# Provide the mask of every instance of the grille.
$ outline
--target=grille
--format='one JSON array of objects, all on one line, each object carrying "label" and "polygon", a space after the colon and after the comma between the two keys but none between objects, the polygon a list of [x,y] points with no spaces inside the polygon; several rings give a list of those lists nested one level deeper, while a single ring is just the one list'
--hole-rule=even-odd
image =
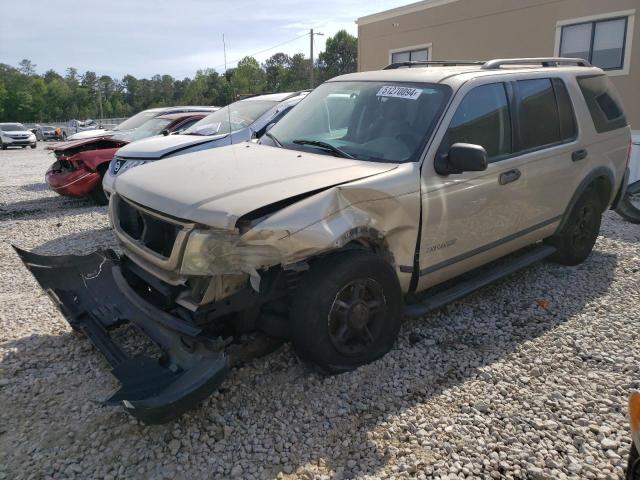
[{"label": "grille", "polygon": [[120,227],[127,235],[138,243],[156,253],[166,258],[170,257],[178,234],[182,228],[181,226],[161,219],[137,208],[126,201],[119,199],[117,206],[117,220]]}]

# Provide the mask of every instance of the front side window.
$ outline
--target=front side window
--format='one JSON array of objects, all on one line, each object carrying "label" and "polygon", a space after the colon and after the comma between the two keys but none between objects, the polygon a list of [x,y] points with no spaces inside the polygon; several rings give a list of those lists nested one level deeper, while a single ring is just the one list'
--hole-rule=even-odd
[{"label": "front side window", "polygon": [[476,87],[467,94],[458,107],[446,133],[442,150],[446,152],[454,143],[467,143],[481,145],[487,152],[489,161],[494,161],[512,152],[512,142],[511,121],[506,91],[503,82]]},{"label": "front side window", "polygon": [[451,93],[450,87],[438,84],[368,81],[328,82],[319,86],[275,125],[261,141],[268,145],[276,143],[286,148],[305,150],[318,153],[362,160],[400,163],[418,160],[425,144]]},{"label": "front side window", "polygon": [[575,57],[585,59],[592,64],[605,70],[618,70],[624,67],[624,55],[626,44],[628,17],[609,19],[563,26],[561,31],[560,52],[561,57]]}]

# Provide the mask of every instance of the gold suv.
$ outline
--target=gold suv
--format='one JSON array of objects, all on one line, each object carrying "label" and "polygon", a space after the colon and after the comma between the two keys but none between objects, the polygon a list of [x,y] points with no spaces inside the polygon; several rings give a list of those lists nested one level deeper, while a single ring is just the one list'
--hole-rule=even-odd
[{"label": "gold suv", "polygon": [[[228,365],[226,347],[234,334],[255,330],[270,336],[289,339],[300,356],[327,371],[345,371],[376,359],[393,347],[403,315],[421,315],[545,257],[572,266],[588,258],[598,235],[602,212],[615,205],[625,189],[631,135],[619,98],[603,71],[580,59],[538,58],[465,62],[409,62],[391,65],[383,70],[343,75],[320,85],[268,131],[261,140],[193,153],[134,169],[116,177],[108,211],[123,253],[99,252],[83,257],[43,257],[20,251],[25,263],[58,303],[73,327],[84,331],[105,354],[124,387],[109,400],[149,423],[167,421],[206,396],[222,382]],[[133,323],[159,346],[160,357],[129,358],[111,339],[107,330],[127,320]],[[517,251],[507,262],[492,262]]]}]

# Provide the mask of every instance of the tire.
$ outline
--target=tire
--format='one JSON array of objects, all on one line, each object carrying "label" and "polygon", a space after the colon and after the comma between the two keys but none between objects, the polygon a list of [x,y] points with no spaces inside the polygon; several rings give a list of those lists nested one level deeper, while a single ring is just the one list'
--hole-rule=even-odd
[{"label": "tire", "polygon": [[100,180],[98,184],[90,193],[89,191],[89,196],[96,204],[101,205],[108,205],[108,199],[105,193],[102,185],[102,181],[108,167],[108,164],[104,164],[99,166],[97,170],[100,175]]},{"label": "tire", "polygon": [[628,461],[627,469],[626,474],[626,480],[640,480],[640,456],[637,447],[632,443]]},{"label": "tire", "polygon": [[[640,224],[640,208],[635,206],[632,201],[632,196],[628,191],[621,200],[618,206],[615,211],[626,220],[632,223],[636,224]],[[636,193],[635,196],[640,198],[640,193]]]},{"label": "tire", "polygon": [[8,148],[6,144],[2,144],[1,147],[2,150],[7,150],[7,148]]},{"label": "tire", "polygon": [[291,336],[294,348],[301,358],[316,365],[326,372],[335,373],[344,372],[373,361],[387,353],[392,347],[398,334],[402,318],[402,293],[395,270],[389,263],[379,256],[367,251],[352,250],[334,254],[316,261],[301,279],[292,304],[290,320]]},{"label": "tire", "polygon": [[596,242],[600,229],[602,213],[602,206],[600,200],[593,187],[588,187],[581,195],[573,207],[566,222],[561,230],[548,239],[546,243],[556,247],[557,251],[551,256],[550,260],[563,265],[572,266],[582,263],[590,254]]},{"label": "tire", "polygon": [[36,149],[37,148],[37,144],[35,144],[31,145],[32,150],[33,149]]},{"label": "tire", "polygon": [[26,149],[27,147],[28,146],[25,145],[21,146],[22,149]]}]

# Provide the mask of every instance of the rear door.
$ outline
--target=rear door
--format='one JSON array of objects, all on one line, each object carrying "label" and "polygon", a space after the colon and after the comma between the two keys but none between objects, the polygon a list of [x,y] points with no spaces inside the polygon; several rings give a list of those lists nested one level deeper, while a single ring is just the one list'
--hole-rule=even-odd
[{"label": "rear door", "polygon": [[549,77],[519,79],[512,83],[514,94],[514,112],[516,131],[514,138],[514,147],[521,164],[523,187],[526,191],[527,201],[522,207],[520,230],[537,230],[541,237],[554,231],[579,183],[585,175],[588,162],[588,149],[580,146],[577,124],[573,107],[566,85],[561,78]]}]

